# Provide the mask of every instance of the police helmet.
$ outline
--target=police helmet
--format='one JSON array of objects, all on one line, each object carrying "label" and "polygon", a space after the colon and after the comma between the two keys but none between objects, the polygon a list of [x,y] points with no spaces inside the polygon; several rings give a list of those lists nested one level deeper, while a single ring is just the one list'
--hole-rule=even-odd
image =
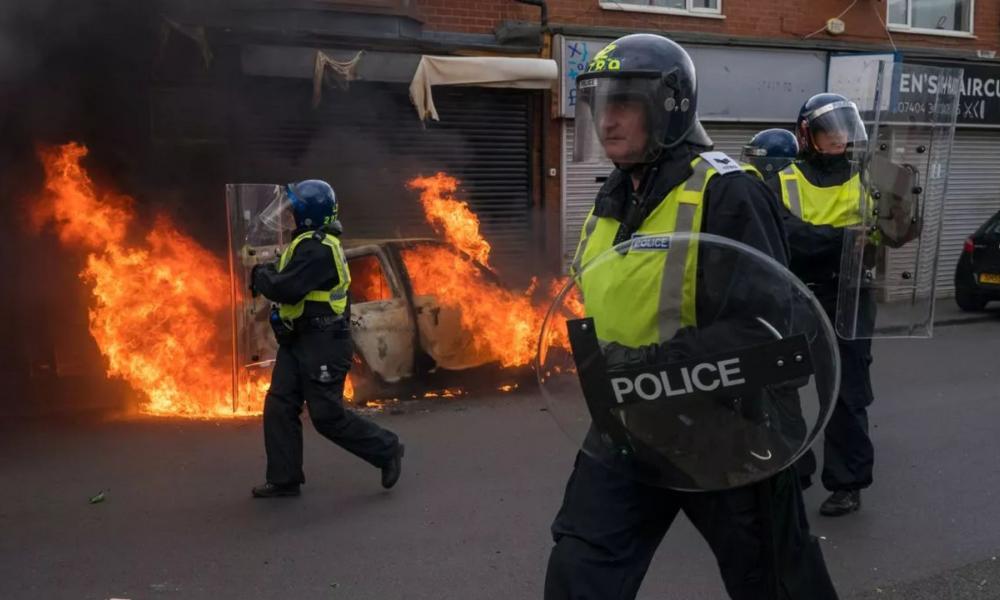
[{"label": "police helmet", "polygon": [[840,155],[853,150],[864,150],[868,138],[856,104],[840,94],[822,93],[813,96],[806,101],[800,110],[796,125],[796,132],[802,156],[806,158],[822,155]]},{"label": "police helmet", "polygon": [[334,223],[338,217],[339,208],[333,188],[326,181],[312,179],[288,184],[286,188],[295,222],[297,228],[317,228]]},{"label": "police helmet", "polygon": [[[574,161],[585,162],[609,158],[619,166],[642,164],[655,161],[663,150],[687,143],[709,147],[713,144],[697,118],[697,90],[695,68],[688,54],[681,46],[662,36],[651,34],[634,34],[617,39],[594,56],[584,73],[577,76]],[[642,108],[642,126],[646,136],[627,135],[623,129],[616,130],[614,110],[626,102]]]},{"label": "police helmet", "polygon": [[787,130],[778,128],[764,130],[754,135],[748,143],[743,147],[741,159],[755,167],[765,178],[769,177],[779,172],[793,162],[798,155],[799,147],[795,134]]}]

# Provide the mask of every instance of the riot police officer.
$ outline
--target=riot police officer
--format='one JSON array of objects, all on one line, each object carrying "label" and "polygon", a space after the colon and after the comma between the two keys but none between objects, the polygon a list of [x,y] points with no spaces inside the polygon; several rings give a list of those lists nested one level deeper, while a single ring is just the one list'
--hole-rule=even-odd
[{"label": "riot police officer", "polygon": [[[785,225],[791,250],[791,270],[809,285],[833,320],[836,314],[840,263],[846,227],[859,224],[862,219],[862,188],[859,171],[851,157],[864,149],[867,135],[856,106],[842,95],[823,93],[809,98],[801,109],[795,126],[800,148],[800,159],[780,172],[779,178],[770,182],[779,192],[786,208]],[[870,339],[842,340],[838,341],[841,360],[841,382],[839,395],[831,418],[825,430],[822,483],[832,494],[821,504],[820,513],[827,516],[841,516],[857,510],[861,507],[860,490],[871,485],[874,459],[874,448],[868,432],[867,407],[874,401],[869,370],[872,360]],[[875,301],[869,290],[863,290],[859,298],[861,319],[874,320]],[[815,470],[815,459],[808,455],[803,461],[812,464],[811,470]]]},{"label": "riot police officer", "polygon": [[[737,240],[785,264],[788,248],[773,193],[755,176],[744,172],[736,161],[711,150],[712,142],[697,118],[697,95],[694,66],[688,54],[677,44],[658,35],[638,34],[620,38],[598,53],[577,81],[576,158],[585,160],[590,152],[601,152],[617,166],[601,189],[588,216],[571,270],[576,274],[595,257],[624,241],[640,239],[638,231],[702,232]],[[787,597],[815,600],[837,598],[815,538],[809,534],[796,477],[787,470],[760,483],[714,492],[681,492],[659,487],[611,467],[588,451],[579,453],[552,531],[555,543],[550,556],[545,585],[546,600],[602,600],[635,598],[655,550],[678,512],[682,509],[706,539],[717,559],[729,596],[742,600]],[[645,334],[629,328],[648,327],[647,320],[625,308],[599,302],[583,292],[588,315],[615,321],[615,327],[640,338]],[[714,293],[684,294],[698,304],[688,310],[711,312],[722,305],[736,305]],[[713,274],[712,259],[699,253],[696,281],[683,274],[683,287],[700,286]],[[715,348],[733,342],[736,332],[722,325],[713,339],[700,341]],[[625,279],[599,284],[608,289],[631,285],[625,270],[608,270],[606,276]],[[657,314],[658,297],[635,298],[642,314]],[[626,362],[638,349],[622,347]],[[609,367],[616,360],[610,347],[606,350]]]},{"label": "riot police officer", "polygon": [[785,129],[775,128],[761,131],[754,135],[751,139],[742,149],[741,160],[750,164],[759,172],[765,181],[769,181],[790,165],[797,158],[799,147],[795,134]]},{"label": "riot police officer", "polygon": [[350,333],[349,270],[339,237],[341,233],[336,196],[330,185],[321,180],[307,180],[286,186],[286,194],[296,226],[293,239],[276,264],[259,265],[251,272],[252,291],[276,303],[270,318],[279,346],[270,387],[265,399],[263,420],[267,463],[266,482],[252,489],[252,496],[259,498],[297,496],[305,480],[302,468],[303,441],[300,414],[305,402],[314,426],[320,434],[381,470],[381,484],[390,489],[399,479],[404,448],[395,434],[355,414],[344,407],[342,393],[353,355],[353,346]]}]

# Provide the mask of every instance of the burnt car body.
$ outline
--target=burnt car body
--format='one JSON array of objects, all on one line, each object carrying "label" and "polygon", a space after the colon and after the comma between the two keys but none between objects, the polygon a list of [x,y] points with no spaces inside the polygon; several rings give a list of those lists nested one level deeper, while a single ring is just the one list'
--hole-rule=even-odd
[{"label": "burnt car body", "polygon": [[[471,333],[462,328],[460,310],[443,306],[436,296],[415,294],[414,284],[403,257],[405,250],[429,246],[446,249],[460,259],[474,263],[487,280],[501,287],[495,273],[442,241],[430,239],[345,240],[344,245],[352,278],[351,293],[351,326],[355,349],[355,363],[351,371],[355,403],[371,399],[405,395],[452,384],[467,385],[472,381],[490,381],[495,386],[501,371],[494,358],[477,350]],[[455,377],[461,371],[467,377]],[[515,374],[507,372],[507,380]]]},{"label": "burnt car body", "polygon": [[956,302],[961,309],[967,311],[981,311],[989,301],[1000,300],[1000,212],[998,212],[977,229],[964,243],[963,250],[956,267],[954,283],[955,282]]}]

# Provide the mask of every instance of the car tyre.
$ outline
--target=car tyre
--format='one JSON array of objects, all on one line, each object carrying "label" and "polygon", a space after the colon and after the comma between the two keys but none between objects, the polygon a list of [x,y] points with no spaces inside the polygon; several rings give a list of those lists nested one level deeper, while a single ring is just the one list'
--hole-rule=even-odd
[{"label": "car tyre", "polygon": [[956,290],[955,300],[960,309],[964,311],[971,312],[982,311],[985,307],[988,301],[985,297],[973,291],[966,288],[958,287]]}]

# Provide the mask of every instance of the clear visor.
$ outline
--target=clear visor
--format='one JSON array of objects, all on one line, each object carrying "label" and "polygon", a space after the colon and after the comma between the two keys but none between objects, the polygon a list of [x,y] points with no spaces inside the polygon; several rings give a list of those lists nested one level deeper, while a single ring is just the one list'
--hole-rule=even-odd
[{"label": "clear visor", "polygon": [[864,149],[868,139],[865,127],[855,104],[851,102],[838,102],[819,108],[808,117],[809,130],[812,144],[815,150],[822,154],[842,154],[850,148]]},{"label": "clear visor", "polygon": [[743,147],[741,155],[741,160],[748,163],[751,158],[763,158],[767,157],[767,151],[766,149],[748,145]]},{"label": "clear visor", "polygon": [[573,162],[601,162],[609,160],[619,165],[627,165],[645,162],[655,150],[655,140],[661,139],[658,133],[664,130],[668,117],[655,123],[651,114],[655,104],[664,104],[656,111],[658,115],[668,115],[676,108],[674,97],[664,90],[657,78],[641,77],[629,77],[619,78],[602,77],[578,79],[576,88],[577,96],[574,130]]},{"label": "clear visor", "polygon": [[257,225],[273,232],[287,231],[291,231],[295,229],[294,216],[292,210],[292,204],[286,192],[283,188],[276,186],[273,200],[262,210],[257,220]]}]

